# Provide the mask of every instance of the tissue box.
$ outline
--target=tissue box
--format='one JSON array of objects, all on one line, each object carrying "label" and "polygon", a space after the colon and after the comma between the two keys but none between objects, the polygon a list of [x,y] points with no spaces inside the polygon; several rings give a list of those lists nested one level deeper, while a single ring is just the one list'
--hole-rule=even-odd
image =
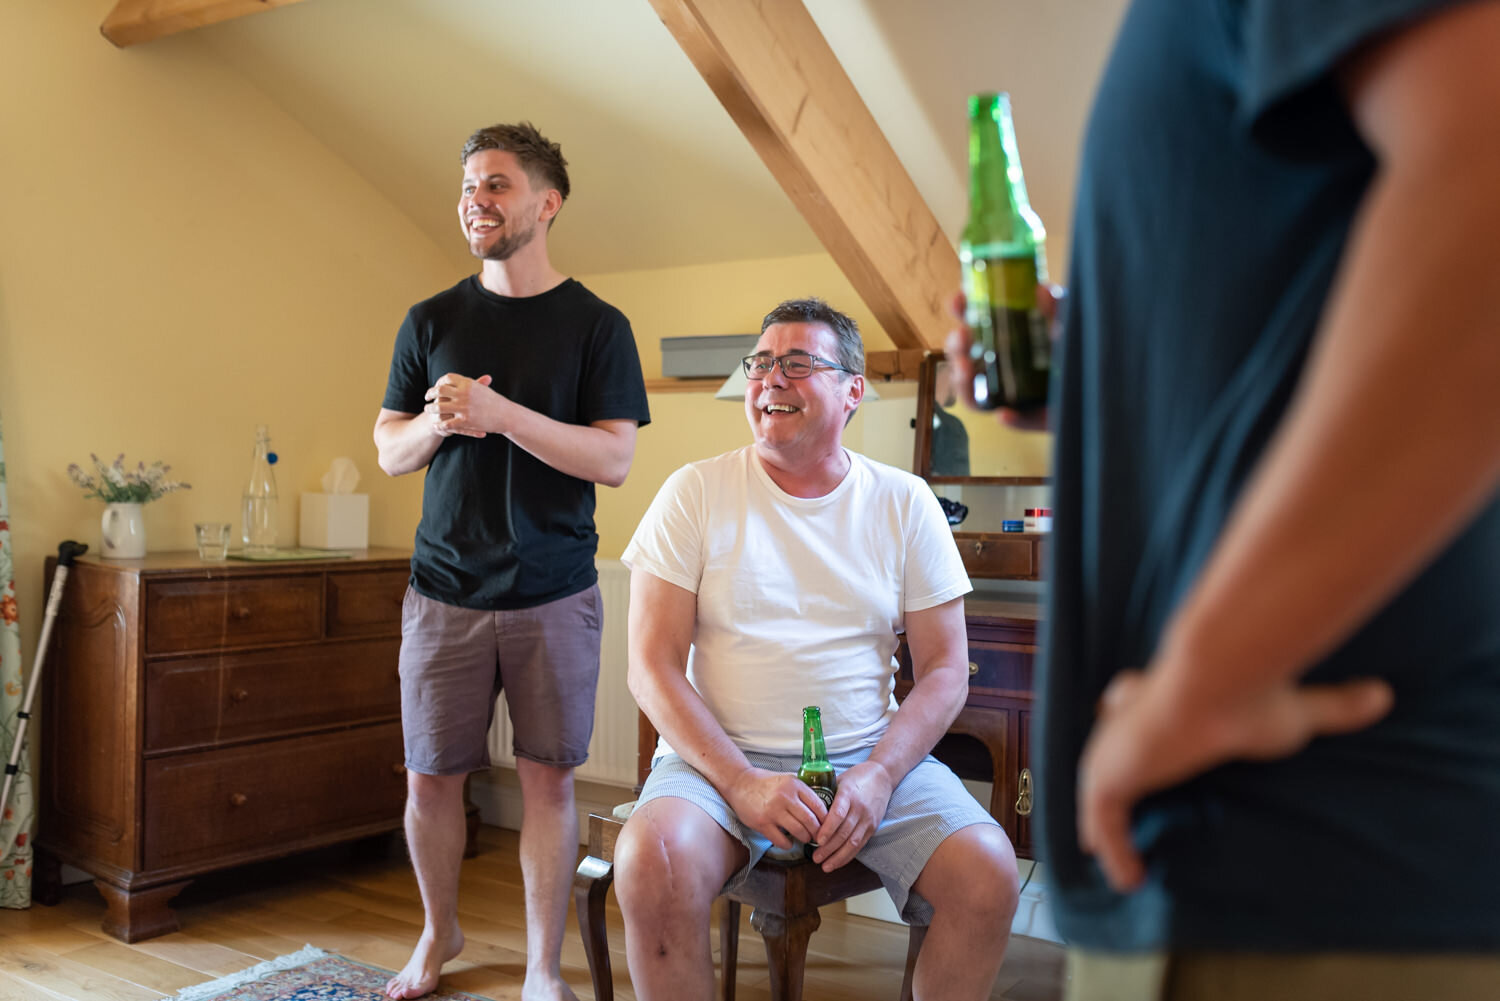
[{"label": "tissue box", "polygon": [[344,549],[363,549],[368,548],[369,494],[301,493],[299,545],[309,548]]}]

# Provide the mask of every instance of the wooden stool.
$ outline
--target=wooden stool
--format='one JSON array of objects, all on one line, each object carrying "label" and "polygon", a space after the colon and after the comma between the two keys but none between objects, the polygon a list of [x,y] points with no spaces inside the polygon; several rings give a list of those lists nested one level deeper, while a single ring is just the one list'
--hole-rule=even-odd
[{"label": "wooden stool", "polygon": [[[725,895],[727,907],[720,929],[724,1001],[733,1001],[741,904],[752,906],[751,924],[765,939],[772,1001],[801,1001],[808,940],[820,923],[818,908],[882,886],[878,876],[856,860],[829,874],[811,862],[764,859],[751,870],[744,886]],[[597,1001],[613,1001],[612,975],[605,920],[605,897],[612,878],[613,847],[624,822],[592,813],[588,820],[588,855],[580,864],[574,878],[575,910]],[[927,929],[923,926],[910,926],[908,951],[901,993],[901,1001],[911,1001],[913,968]]]}]

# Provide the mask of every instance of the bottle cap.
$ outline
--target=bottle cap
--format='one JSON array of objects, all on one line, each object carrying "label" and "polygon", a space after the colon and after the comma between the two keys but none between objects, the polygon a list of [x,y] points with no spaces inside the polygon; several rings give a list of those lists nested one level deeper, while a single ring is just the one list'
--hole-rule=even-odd
[{"label": "bottle cap", "polygon": [[1027,508],[1023,510],[1026,517],[1034,517],[1038,514],[1040,509],[1034,508]]}]

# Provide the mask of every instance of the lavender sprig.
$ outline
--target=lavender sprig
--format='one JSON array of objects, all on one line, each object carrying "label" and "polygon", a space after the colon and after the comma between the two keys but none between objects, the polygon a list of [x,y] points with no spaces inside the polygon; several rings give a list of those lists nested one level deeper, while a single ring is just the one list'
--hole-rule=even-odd
[{"label": "lavender sprig", "polygon": [[66,467],[69,478],[85,491],[85,498],[97,498],[109,503],[142,503],[157,499],[169,493],[190,488],[190,484],[169,479],[167,475],[172,467],[158,461],[148,466],[140,461],[134,469],[127,470],[124,465],[124,453],[117,456],[113,463],[106,465],[97,455],[91,453],[95,474],[86,473],[76,462]]}]

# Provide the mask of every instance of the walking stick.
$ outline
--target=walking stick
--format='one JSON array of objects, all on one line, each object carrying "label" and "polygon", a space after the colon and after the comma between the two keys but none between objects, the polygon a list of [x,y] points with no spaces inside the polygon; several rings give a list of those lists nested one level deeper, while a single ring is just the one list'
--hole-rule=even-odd
[{"label": "walking stick", "polygon": [[58,545],[58,560],[46,609],[31,676],[27,686],[21,710],[17,714],[18,724],[13,747],[5,772],[3,790],[0,794],[0,822],[3,822],[4,813],[19,766],[24,738],[30,717],[30,713],[46,654],[53,624],[59,608],[64,586],[75,558],[87,552],[88,546],[68,539]]}]

